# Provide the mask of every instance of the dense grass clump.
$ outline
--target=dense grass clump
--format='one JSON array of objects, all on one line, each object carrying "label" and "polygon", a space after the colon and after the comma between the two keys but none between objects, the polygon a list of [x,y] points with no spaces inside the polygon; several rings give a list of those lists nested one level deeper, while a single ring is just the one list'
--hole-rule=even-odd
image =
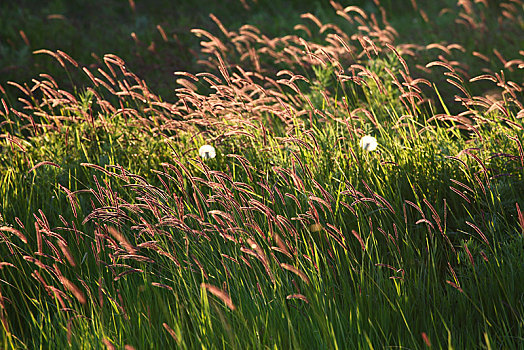
[{"label": "dense grass clump", "polygon": [[[270,28],[233,22],[209,16],[216,27],[191,30],[201,41],[201,51],[192,53],[199,71],[176,70],[175,98],[161,96],[117,54],[104,54],[95,65],[87,65],[59,48],[37,49],[34,54],[55,62],[65,80],[42,72],[29,81],[0,82],[0,348],[307,348],[521,348],[524,343],[524,217],[523,80],[524,2],[446,1],[444,9],[432,4],[378,0],[357,5],[316,5],[296,19],[303,21]],[[239,1],[254,23],[265,14],[265,2]],[[289,2],[286,12],[309,4]],[[131,11],[137,16],[137,6],[130,0]]]}]

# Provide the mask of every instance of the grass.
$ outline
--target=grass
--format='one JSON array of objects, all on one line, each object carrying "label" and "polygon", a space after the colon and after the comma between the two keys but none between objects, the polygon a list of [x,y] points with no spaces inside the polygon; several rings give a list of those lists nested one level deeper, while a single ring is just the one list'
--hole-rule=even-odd
[{"label": "grass", "polygon": [[[0,207],[0,342],[2,348],[346,348],[521,348],[524,341],[524,283],[523,148],[522,39],[524,8],[522,2],[445,2],[448,10],[411,1],[398,6],[392,1],[363,2],[359,8],[346,5],[290,2],[279,15],[295,19],[264,27],[263,19],[274,14],[274,6],[246,1],[249,27],[238,21],[227,6],[192,33],[201,40],[199,53],[189,40],[180,45],[196,52],[181,59],[186,68],[175,68],[175,94],[157,88],[163,71],[133,73],[139,50],[123,38],[120,56],[100,53],[97,65],[86,62],[87,50],[69,56],[64,47],[50,46],[29,60],[45,60],[49,75],[31,69],[16,82],[1,82]],[[159,6],[120,9],[155,24],[168,10]],[[162,66],[173,54],[169,39],[158,53],[145,50],[142,63]],[[365,134],[377,138],[377,151],[362,150],[360,141]],[[203,144],[213,144],[217,157],[206,159],[198,155]],[[73,18],[75,10],[56,0],[49,12],[63,11]],[[96,49],[106,50],[105,37],[91,33]],[[115,7],[101,10],[108,19],[120,12]],[[228,7],[243,9],[242,3],[230,1]],[[143,38],[158,29],[146,26]],[[134,30],[122,25],[115,34]],[[49,25],[28,22],[38,29]],[[198,7],[197,15],[212,9]],[[180,38],[190,37],[189,28]],[[470,33],[491,32],[493,36]]]}]

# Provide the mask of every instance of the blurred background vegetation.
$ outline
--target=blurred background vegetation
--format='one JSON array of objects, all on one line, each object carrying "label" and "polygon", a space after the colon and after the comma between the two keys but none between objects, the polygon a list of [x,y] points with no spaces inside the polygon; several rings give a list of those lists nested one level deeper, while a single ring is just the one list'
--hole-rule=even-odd
[{"label": "blurred background vegetation", "polygon": [[[164,0],[144,1],[108,1],[96,0],[87,2],[59,0],[45,1],[25,1],[15,2],[0,2],[0,82],[12,81],[25,82],[44,71],[59,80],[65,74],[52,58],[31,54],[37,49],[61,50],[69,54],[82,65],[94,67],[101,64],[100,59],[105,53],[112,53],[124,58],[132,71],[148,81],[150,86],[168,94],[173,83],[172,75],[174,71],[195,71],[199,40],[189,31],[193,28],[202,28],[213,32],[218,28],[208,15],[213,12],[226,26],[237,27],[247,22],[270,34],[278,35],[293,23],[299,22],[301,12],[315,10],[321,11],[322,6],[316,1],[282,1],[276,6],[262,0],[243,4],[238,0],[210,1],[168,1]],[[164,38],[160,30],[166,32]]]},{"label": "blurred background vegetation", "polygon": [[[55,0],[45,1],[23,0],[18,2],[6,1],[0,2],[0,84],[4,85],[8,81],[29,82],[40,73],[48,73],[57,80],[80,87],[85,76],[79,72],[65,72],[50,56],[33,54],[34,50],[44,49],[64,51],[84,66],[95,68],[102,65],[101,58],[105,53],[111,53],[123,58],[131,70],[147,81],[150,87],[166,99],[174,97],[175,80],[171,74],[176,71],[198,72],[205,69],[197,65],[199,40],[189,31],[194,28],[201,28],[215,34],[221,32],[209,14],[214,14],[227,28],[235,30],[245,24],[253,25],[270,38],[298,32],[293,28],[296,24],[309,22],[299,16],[304,13],[312,13],[324,23],[335,23],[344,30],[348,28],[348,23],[335,13],[329,1],[299,0],[273,1],[266,0],[178,1],[159,0],[77,1]],[[452,11],[458,11],[460,6],[453,0],[434,2],[403,0],[399,1],[380,1],[387,14],[387,20],[398,33],[398,42],[426,45],[436,41],[461,44],[469,50],[476,50],[492,58],[494,48],[503,55],[514,53],[514,47],[523,47],[524,43],[519,34],[524,28],[506,28],[499,24],[497,32],[475,33],[465,30],[454,22],[455,16],[442,11],[446,8]],[[373,0],[357,0],[353,1],[339,1],[342,6],[356,5],[380,18],[380,10]],[[468,61],[460,60],[471,67],[474,74],[476,64],[486,64],[470,56]],[[498,11],[498,1],[489,1],[493,11]],[[413,7],[423,7],[425,18]]]}]

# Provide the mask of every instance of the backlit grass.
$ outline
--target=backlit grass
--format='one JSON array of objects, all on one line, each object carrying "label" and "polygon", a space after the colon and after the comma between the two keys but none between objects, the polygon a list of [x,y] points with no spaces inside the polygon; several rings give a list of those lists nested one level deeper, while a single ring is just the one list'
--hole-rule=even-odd
[{"label": "backlit grass", "polygon": [[[116,54],[101,56],[98,67],[87,66],[59,49],[41,49],[36,54],[52,61],[71,78],[64,80],[37,73],[31,82],[1,82],[0,199],[0,311],[2,348],[348,348],[518,348],[523,345],[524,301],[523,129],[523,54],[513,33],[522,33],[524,5],[520,2],[449,2],[447,10],[410,1],[396,9],[391,1],[378,1],[358,7],[333,3],[301,16],[304,22],[290,23],[288,33],[267,33],[250,24],[227,29],[217,16],[212,18],[217,30],[192,30],[201,42],[198,71],[177,70],[173,80],[174,98],[161,97]],[[471,31],[507,28],[499,36],[496,49],[485,36],[441,36],[444,26],[464,27]],[[401,9],[412,14],[420,34],[394,28],[402,16]],[[376,140],[377,148],[362,145]]]}]

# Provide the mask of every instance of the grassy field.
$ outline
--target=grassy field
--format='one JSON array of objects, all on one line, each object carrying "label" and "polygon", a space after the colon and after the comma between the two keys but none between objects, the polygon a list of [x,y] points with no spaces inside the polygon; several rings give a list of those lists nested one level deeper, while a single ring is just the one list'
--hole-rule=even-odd
[{"label": "grassy field", "polygon": [[175,2],[93,1],[89,3],[54,0],[44,6],[28,0],[19,5],[0,3],[0,346],[4,349],[284,348],[375,349],[389,348],[518,349],[524,347],[524,110],[524,2],[520,0],[401,1],[387,0],[340,2],[237,0],[179,5]]}]

